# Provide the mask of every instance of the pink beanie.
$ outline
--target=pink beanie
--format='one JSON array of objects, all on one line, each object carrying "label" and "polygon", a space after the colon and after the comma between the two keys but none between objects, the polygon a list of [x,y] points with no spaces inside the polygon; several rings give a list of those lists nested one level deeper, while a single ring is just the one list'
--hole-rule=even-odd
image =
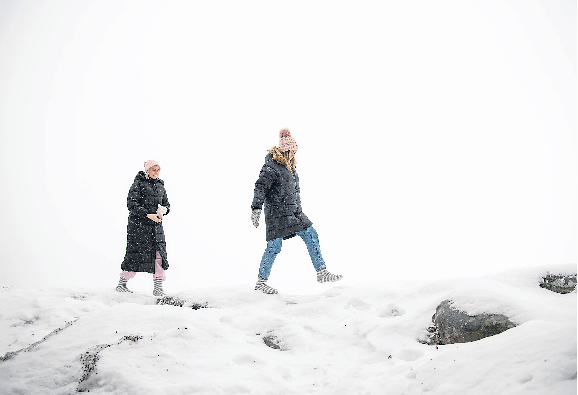
[{"label": "pink beanie", "polygon": [[160,165],[157,161],[153,160],[149,160],[145,162],[144,163],[145,174],[148,174],[148,172],[151,167],[158,166],[160,167]]},{"label": "pink beanie", "polygon": [[281,152],[292,151],[296,151],[299,149],[295,140],[291,135],[290,130],[286,128],[283,128],[279,133],[280,140],[279,141],[279,149]]}]

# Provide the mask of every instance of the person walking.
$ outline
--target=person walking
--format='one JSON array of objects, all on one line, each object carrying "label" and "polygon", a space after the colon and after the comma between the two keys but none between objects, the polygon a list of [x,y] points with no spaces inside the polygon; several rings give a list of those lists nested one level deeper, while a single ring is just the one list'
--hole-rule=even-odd
[{"label": "person walking", "polygon": [[327,269],[321,253],[318,235],[307,216],[303,213],[301,205],[299,179],[296,169],[296,160],[295,155],[299,147],[288,129],[282,129],[279,134],[279,146],[271,148],[265,158],[265,162],[261,169],[258,179],[255,184],[251,218],[254,226],[258,227],[263,204],[264,203],[267,246],[261,260],[258,277],[255,290],[259,290],[266,294],[277,294],[277,290],[267,285],[268,280],[273,263],[282,246],[282,242],[297,235],[302,238],[306,245],[314,267],[317,273],[317,281],[321,283],[339,281],[343,276],[330,273]]},{"label": "person walking", "polygon": [[158,178],[161,168],[158,162],[154,160],[149,160],[144,163],[144,171],[139,171],[128,193],[127,202],[129,213],[127,229],[127,244],[125,256],[121,266],[120,280],[115,290],[121,292],[131,292],[127,286],[127,281],[134,277],[137,272],[147,272],[153,274],[153,295],[159,297],[165,295],[161,284],[166,278],[165,271],[169,266],[167,257],[165,237],[162,223],[164,216],[170,212],[170,206],[164,185],[164,181]]}]

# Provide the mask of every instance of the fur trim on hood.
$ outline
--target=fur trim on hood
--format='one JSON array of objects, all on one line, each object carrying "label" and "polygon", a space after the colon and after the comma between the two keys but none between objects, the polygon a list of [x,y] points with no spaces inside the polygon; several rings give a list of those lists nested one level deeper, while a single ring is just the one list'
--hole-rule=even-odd
[{"label": "fur trim on hood", "polygon": [[295,156],[291,161],[291,165],[288,164],[285,158],[279,148],[275,146],[268,151],[272,154],[274,161],[284,166],[289,170],[292,172],[295,167],[296,169],[296,166],[297,162]]}]

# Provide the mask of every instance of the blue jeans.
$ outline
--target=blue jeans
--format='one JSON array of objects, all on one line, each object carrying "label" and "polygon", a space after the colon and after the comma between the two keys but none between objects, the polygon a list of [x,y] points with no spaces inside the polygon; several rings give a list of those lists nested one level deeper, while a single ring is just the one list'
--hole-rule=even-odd
[{"label": "blue jeans", "polygon": [[[302,238],[306,245],[315,270],[317,271],[325,267],[325,263],[322,257],[317,233],[311,225],[310,227],[302,231],[295,233]],[[278,253],[280,253],[282,246],[282,238],[276,238],[278,239],[273,239],[267,242],[267,246],[264,253],[260,264],[259,273],[259,277],[265,280],[268,280],[273,263]]]}]

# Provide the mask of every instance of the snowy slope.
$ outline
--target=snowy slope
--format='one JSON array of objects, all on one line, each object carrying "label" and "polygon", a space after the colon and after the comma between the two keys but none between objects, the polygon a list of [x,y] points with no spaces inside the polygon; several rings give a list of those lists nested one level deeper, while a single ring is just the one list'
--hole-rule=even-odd
[{"label": "snowy slope", "polygon": [[[176,295],[188,301],[184,307],[155,305],[155,299],[149,294],[119,294],[112,289],[59,289],[37,290],[4,288],[0,294],[0,355],[21,350],[40,340],[58,328],[64,328],[37,345],[0,362],[0,394],[72,394],[79,388],[95,393],[124,394],[419,394],[576,394],[576,292],[560,295],[538,287],[539,278],[547,273],[576,273],[576,264],[518,270],[482,278],[455,279],[428,283],[394,282],[364,286],[337,286],[319,295],[266,295],[253,291],[250,285],[234,287],[192,290]],[[499,335],[469,343],[435,347],[418,343],[425,334],[437,305],[445,299],[452,299],[458,307],[470,313],[490,312],[507,314],[518,326]],[[79,386],[83,374],[81,358],[87,352],[98,357],[96,370]],[[274,335],[282,349],[268,348],[263,341],[265,335]],[[206,302],[209,308],[193,310],[190,304]],[[140,336],[138,341],[122,340],[127,335]],[[96,345],[110,345],[99,350]]]}]

